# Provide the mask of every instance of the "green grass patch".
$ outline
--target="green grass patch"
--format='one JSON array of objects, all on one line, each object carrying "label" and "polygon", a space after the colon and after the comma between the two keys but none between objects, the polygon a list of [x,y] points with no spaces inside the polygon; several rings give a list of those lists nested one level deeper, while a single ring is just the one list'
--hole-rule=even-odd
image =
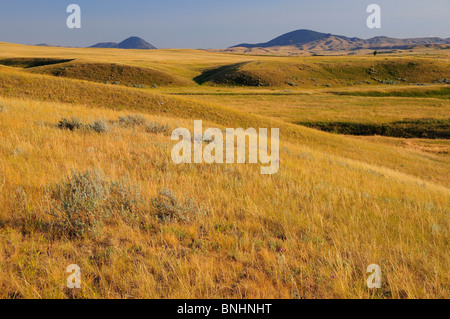
[{"label": "green grass patch", "polygon": [[450,99],[450,87],[442,87],[444,88],[423,90],[414,89],[391,91],[362,91],[340,92],[330,92],[337,95],[350,96],[380,97],[412,97],[429,98],[433,98]]},{"label": "green grass patch", "polygon": [[403,138],[419,138],[442,139],[450,139],[450,119],[420,119],[418,120],[406,120],[383,124],[370,124],[362,123],[340,122],[299,122],[297,124],[322,130],[328,132],[349,135],[363,135],[365,136],[376,135]]},{"label": "green grass patch", "polygon": [[1,65],[24,68],[31,68],[41,66],[57,64],[73,61],[73,59],[64,59],[44,58],[12,58],[8,59],[1,59],[0,62]]}]

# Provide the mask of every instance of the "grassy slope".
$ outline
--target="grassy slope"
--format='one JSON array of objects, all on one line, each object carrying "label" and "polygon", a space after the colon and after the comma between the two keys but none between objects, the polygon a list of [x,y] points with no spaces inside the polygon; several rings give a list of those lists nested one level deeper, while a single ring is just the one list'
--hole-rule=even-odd
[{"label": "grassy slope", "polygon": [[123,65],[119,65],[111,63],[90,63],[69,63],[59,64],[55,66],[44,66],[33,69],[34,72],[45,74],[91,81],[103,83],[119,84],[121,85],[146,87],[151,86],[185,86],[193,83],[181,77],[173,75],[167,72],[146,68]]},{"label": "grassy slope", "polygon": [[[396,139],[382,140],[337,136],[297,126],[263,115],[256,115],[222,106],[220,101],[209,102],[134,89],[34,74],[0,66],[0,101],[4,106],[0,116],[0,204],[5,208],[0,214],[0,297],[58,297],[169,297],[173,298],[258,297],[278,298],[321,297],[448,297],[448,215],[450,196],[448,180],[448,158],[399,144]],[[278,175],[260,176],[259,165],[173,165],[170,159],[170,150],[173,144],[167,136],[118,127],[114,127],[108,134],[62,131],[54,125],[63,117],[75,116],[90,122],[99,118],[111,120],[136,111],[159,123],[192,128],[192,119],[204,118],[205,126],[251,127],[281,127],[281,167]],[[128,175],[140,185],[145,199],[141,225],[130,224],[121,219],[108,223],[99,235],[70,241],[53,238],[45,225],[53,219],[44,213],[47,208],[43,188],[61,180],[73,168],[83,170],[100,166],[107,176],[114,178]],[[207,216],[188,223],[159,223],[151,218],[154,214],[150,200],[162,186],[174,190],[178,197],[188,194],[207,211]],[[219,64],[233,62],[240,57],[183,51],[186,65],[164,67],[182,70],[186,74],[194,73],[202,56]],[[74,262],[83,269],[83,287],[75,294],[65,288],[65,267]],[[365,268],[374,262],[382,266],[383,289],[374,293],[367,290]],[[40,52],[58,57],[89,55],[92,49],[48,49]],[[144,59],[141,52],[128,52],[117,59]],[[176,60],[181,52],[163,51],[156,54]],[[23,56],[23,48],[11,45],[8,54]],[[41,50],[30,47],[30,56]]]},{"label": "grassy slope", "polygon": [[210,70],[205,76],[201,78],[202,82],[209,82],[219,84],[250,86],[286,87],[291,86],[310,87],[317,86],[341,86],[383,83],[431,83],[439,79],[446,78],[450,73],[450,67],[447,61],[438,59],[434,60],[419,58],[406,58],[392,57],[388,59],[380,58],[366,59],[356,58],[350,62],[342,58],[327,57],[320,60],[310,60],[288,59],[253,61],[248,63],[236,64],[227,68],[219,68],[214,72]]},{"label": "grassy slope", "polygon": [[25,72],[13,70],[8,68],[8,72],[0,74],[0,91],[2,95],[9,97],[29,97],[45,101],[57,101],[65,103],[82,104],[119,110],[125,109],[156,114],[165,114],[182,118],[201,119],[208,120],[227,127],[279,127],[281,133],[286,139],[291,140],[326,151],[332,150],[337,155],[348,157],[353,159],[367,161],[372,164],[398,169],[404,172],[427,179],[447,184],[447,178],[442,173],[446,170],[431,159],[388,147],[382,150],[369,143],[356,143],[341,136],[325,134],[314,130],[287,123],[271,118],[248,114],[212,103],[201,103],[185,98],[162,95],[136,89],[119,87],[76,80],[56,78],[42,75],[31,75]]},{"label": "grassy slope", "polygon": [[231,95],[192,95],[192,99],[198,100],[199,102],[210,101],[252,114],[257,114],[277,118],[291,123],[300,122],[341,121],[359,123],[378,124],[409,119],[420,119],[424,118],[445,119],[449,118],[450,108],[449,101],[434,98],[388,97],[337,96],[329,93],[316,93],[312,94],[295,95],[291,94],[283,95],[270,94],[262,95],[237,94]]},{"label": "grassy slope", "polygon": [[[372,262],[383,266],[384,289],[377,297],[446,297],[446,248],[448,221],[445,216],[450,195],[448,190],[391,170],[379,168],[319,151],[314,148],[283,142],[282,165],[278,175],[261,177],[258,165],[220,165],[176,166],[171,163],[169,153],[172,143],[168,137],[148,134],[117,128],[106,135],[58,130],[54,125],[60,118],[75,115],[86,121],[98,118],[115,119],[126,112],[70,105],[1,98],[7,111],[0,116],[2,177],[2,206],[7,208],[1,214],[2,252],[0,256],[2,297],[70,297],[70,292],[62,288],[66,276],[62,268],[71,263],[78,263],[83,269],[84,286],[78,297],[366,297],[371,294],[364,287],[364,268]],[[208,211],[208,216],[192,223],[161,224],[147,221],[145,229],[119,221],[106,225],[99,236],[69,241],[52,239],[41,224],[52,219],[43,213],[46,208],[42,188],[60,180],[73,168],[80,170],[100,166],[107,176],[116,177],[127,175],[142,185],[144,198],[149,199],[163,186],[173,189],[179,197],[188,194]],[[190,121],[152,116],[153,121],[190,127]],[[26,195],[24,200],[19,200],[19,184]],[[147,199],[145,213],[151,215],[153,211]],[[432,233],[433,225],[438,225],[442,232]],[[416,277],[421,277],[421,285],[416,284]]]}]

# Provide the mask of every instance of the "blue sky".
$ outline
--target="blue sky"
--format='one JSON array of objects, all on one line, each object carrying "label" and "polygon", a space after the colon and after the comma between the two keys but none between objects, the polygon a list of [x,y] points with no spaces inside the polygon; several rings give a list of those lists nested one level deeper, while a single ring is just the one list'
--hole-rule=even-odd
[{"label": "blue sky", "polygon": [[[118,42],[130,36],[140,36],[159,48],[223,48],[244,42],[253,43],[264,42],[284,33],[299,29],[308,29],[335,34],[367,38],[380,35],[395,37],[424,37],[429,36],[450,37],[450,0],[286,0],[166,0],[162,1],[140,0],[115,1],[110,0],[2,0],[0,7],[0,41],[28,44],[47,43],[72,46],[87,46],[100,42]],[[367,14],[366,7],[372,3],[380,4],[382,11],[382,29],[368,29],[366,25]],[[82,29],[67,29],[66,22],[68,15],[65,8],[72,3],[80,5],[82,12]]]}]

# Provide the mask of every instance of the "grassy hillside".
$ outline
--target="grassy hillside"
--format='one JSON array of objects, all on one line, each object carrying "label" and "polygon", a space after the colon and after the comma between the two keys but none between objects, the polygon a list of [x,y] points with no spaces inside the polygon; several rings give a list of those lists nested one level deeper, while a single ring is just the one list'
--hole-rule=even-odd
[{"label": "grassy hillside", "polygon": [[[277,93],[254,94],[250,93],[209,93],[191,93],[190,96],[197,101],[214,101],[251,114],[258,114],[280,119],[284,121],[336,133],[358,135],[378,135],[409,138],[416,137],[449,139],[450,129],[449,117],[450,105],[445,95],[449,89],[445,87],[425,90],[418,87],[400,90],[396,89],[382,89],[378,91],[368,91],[364,90],[356,91],[343,90],[335,92],[317,92],[313,94]],[[182,93],[181,96],[185,96],[189,93]]]},{"label": "grassy hillside", "polygon": [[[76,59],[67,63],[79,66],[89,62],[103,67],[89,77],[59,76],[30,70],[59,68],[58,64],[43,66],[19,64],[0,67],[0,205],[4,208],[0,213],[0,298],[376,298],[448,298],[448,215],[450,198],[448,140],[348,136],[327,133],[295,124],[300,119],[330,122],[340,120],[379,124],[405,119],[448,119],[449,100],[434,97],[350,96],[331,93],[328,87],[293,88],[291,93],[282,88],[234,88],[195,83],[193,79],[210,69],[260,59],[283,64],[286,58],[245,56],[189,50],[157,50],[150,52],[97,49],[41,48],[1,44],[1,58]],[[174,128],[185,127],[192,130],[194,119],[203,119],[203,127],[280,128],[280,171],[274,175],[260,175],[260,164],[174,164],[169,155],[174,144],[169,135]],[[138,88],[104,83],[99,77],[116,75],[110,64],[141,68],[145,74],[158,70],[181,81],[179,86]],[[382,289],[371,291],[366,286],[366,267],[371,264],[380,264],[383,276]],[[82,268],[82,289],[71,290],[66,287],[66,266],[76,264]],[[390,91],[390,86],[375,84],[351,86],[352,91]],[[310,57],[295,63],[327,63],[328,57]],[[433,66],[444,78],[446,60],[438,59]],[[344,63],[360,65],[360,58],[334,57]],[[432,90],[441,90],[445,85],[433,84]],[[407,90],[424,90],[415,85]],[[327,81],[338,75],[328,73]]]},{"label": "grassy hillside", "polygon": [[91,81],[108,84],[123,85],[141,88],[150,87],[154,88],[158,86],[182,86],[192,84],[183,78],[162,71],[145,68],[107,63],[80,63],[66,64],[42,67],[34,69],[37,73],[49,74],[60,77],[65,77]]},{"label": "grassy hillside", "polygon": [[359,123],[378,124],[409,119],[420,119],[424,118],[447,119],[450,112],[450,102],[442,99],[431,98],[391,97],[381,97],[341,95],[319,92],[312,94],[294,94],[290,93],[282,94],[277,93],[267,94],[216,94],[212,92],[208,94],[190,94],[191,98],[201,102],[211,101],[251,114],[258,114],[274,118],[278,118],[288,122],[315,122],[332,120]]},{"label": "grassy hillside", "polygon": [[278,61],[256,61],[235,64],[205,71],[197,80],[201,83],[208,82],[220,84],[246,86],[291,87],[302,86],[300,87],[323,86],[328,87],[367,84],[431,83],[446,77],[450,74],[450,67],[447,61],[430,61],[429,59],[393,58],[387,60],[378,58],[368,59],[356,59],[350,63],[340,58],[326,57],[330,60],[315,61],[311,60],[306,63],[301,60],[286,59]]},{"label": "grassy hillside", "polygon": [[[128,110],[184,118],[209,120],[225,127],[264,127],[268,128],[277,127],[285,138],[323,150],[335,149],[336,154],[359,160],[367,161],[372,164],[385,166],[403,171],[426,179],[437,180],[447,183],[447,178],[442,173],[445,168],[426,157],[417,156],[394,149],[387,148],[381,152],[372,145],[365,143],[356,143],[338,136],[332,136],[297,125],[280,121],[273,117],[264,117],[252,114],[246,114],[238,110],[234,110],[221,104],[206,102],[200,103],[196,100],[183,97],[168,96],[163,94],[149,93],[145,90],[100,84],[83,81],[56,78],[42,75],[32,75],[14,70],[8,69],[8,72],[0,73],[0,93],[7,97],[24,98],[30,98],[45,101],[56,101],[64,103],[81,104],[93,107],[100,107],[118,110]],[[393,155],[385,157],[387,153]]]}]

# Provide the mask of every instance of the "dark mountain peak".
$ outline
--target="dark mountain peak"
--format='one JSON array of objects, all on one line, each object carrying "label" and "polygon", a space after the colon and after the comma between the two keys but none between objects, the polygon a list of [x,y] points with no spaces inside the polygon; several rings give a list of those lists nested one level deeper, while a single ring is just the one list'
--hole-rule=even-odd
[{"label": "dark mountain peak", "polygon": [[294,45],[299,45],[327,38],[332,34],[318,32],[306,29],[301,29],[299,30],[293,31],[282,35],[270,41],[265,43],[253,44],[240,44],[232,47],[245,47],[249,48],[260,47],[285,46]]},{"label": "dark mountain peak", "polygon": [[295,42],[301,42],[305,43],[325,38],[332,35],[329,33],[323,33],[310,30],[306,29],[302,29],[294,31],[285,34],[278,37],[271,41],[278,40],[289,40]]},{"label": "dark mountain peak", "polygon": [[155,47],[141,38],[139,37],[133,36],[126,39],[118,44],[118,48],[127,49],[156,49],[156,47]]},{"label": "dark mountain peak", "polygon": [[140,37],[132,36],[119,43],[111,42],[106,42],[98,43],[90,47],[95,48],[111,48],[132,49],[156,49],[156,47],[155,47],[141,38]]}]

